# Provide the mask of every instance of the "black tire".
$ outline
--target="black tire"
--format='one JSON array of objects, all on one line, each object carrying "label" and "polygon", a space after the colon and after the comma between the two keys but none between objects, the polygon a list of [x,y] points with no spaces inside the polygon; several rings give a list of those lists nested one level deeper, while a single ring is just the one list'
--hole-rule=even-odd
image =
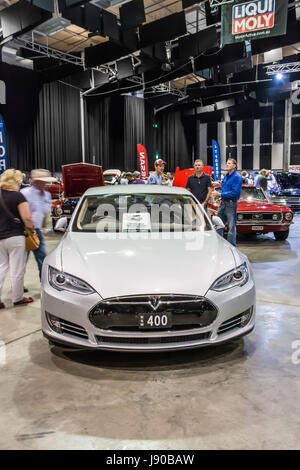
[{"label": "black tire", "polygon": [[274,236],[277,241],[283,241],[287,239],[289,234],[289,229],[288,229],[284,231],[282,231],[274,232]]}]

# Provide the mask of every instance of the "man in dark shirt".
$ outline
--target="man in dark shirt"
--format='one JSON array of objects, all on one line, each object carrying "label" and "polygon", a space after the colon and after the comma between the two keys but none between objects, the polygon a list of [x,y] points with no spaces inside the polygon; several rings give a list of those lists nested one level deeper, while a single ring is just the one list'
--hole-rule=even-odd
[{"label": "man in dark shirt", "polygon": [[262,169],[259,176],[258,175],[257,181],[259,186],[265,191],[267,191],[268,187],[268,181],[267,174],[267,170],[263,169]]},{"label": "man in dark shirt", "polygon": [[204,207],[206,210],[207,203],[210,197],[212,190],[212,185],[211,181],[210,176],[206,174],[202,171],[203,167],[203,163],[200,159],[196,159],[194,165],[195,173],[189,177],[187,182],[186,187],[198,200]]},{"label": "man in dark shirt", "polygon": [[[218,210],[218,216],[222,219],[223,223],[228,225],[228,234],[227,239],[232,245],[236,246],[236,227],[237,207],[237,203],[240,197],[242,186],[242,178],[236,170],[237,166],[236,160],[232,158],[229,158],[226,164],[226,168],[228,172],[223,179],[221,187],[221,192],[217,191],[213,191],[213,196],[221,196],[221,203]],[[223,236],[223,230],[219,228],[218,233]]]}]

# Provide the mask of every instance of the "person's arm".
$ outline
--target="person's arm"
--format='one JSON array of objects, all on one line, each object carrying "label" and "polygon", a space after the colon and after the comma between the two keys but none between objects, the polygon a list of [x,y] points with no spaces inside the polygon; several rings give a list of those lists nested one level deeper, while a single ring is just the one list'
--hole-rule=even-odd
[{"label": "person's arm", "polygon": [[47,213],[44,218],[43,220],[42,227],[44,229],[47,227],[48,219],[50,215],[50,213]]},{"label": "person's arm", "polygon": [[34,227],[32,217],[29,206],[28,202],[21,202],[18,206],[18,210],[21,218],[26,228],[28,228],[33,229]]},{"label": "person's arm", "polygon": [[242,178],[240,177],[236,177],[232,183],[232,189],[228,191],[222,191],[222,197],[228,199],[239,199],[241,191],[242,185]]},{"label": "person's arm", "polygon": [[189,176],[186,184],[186,189],[190,191],[191,192],[190,178]]},{"label": "person's arm", "polygon": [[208,202],[210,198],[213,191],[212,186],[210,186],[209,188],[208,186],[208,191],[205,201],[204,200],[203,205],[207,205]]}]

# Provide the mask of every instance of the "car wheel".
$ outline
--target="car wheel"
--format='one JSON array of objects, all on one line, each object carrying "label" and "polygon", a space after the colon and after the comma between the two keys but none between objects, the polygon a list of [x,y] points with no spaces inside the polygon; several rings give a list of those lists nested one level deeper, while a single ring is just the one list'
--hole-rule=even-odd
[{"label": "car wheel", "polygon": [[274,232],[274,236],[277,241],[283,241],[287,239],[289,234],[289,229],[288,229],[284,231],[282,231]]}]

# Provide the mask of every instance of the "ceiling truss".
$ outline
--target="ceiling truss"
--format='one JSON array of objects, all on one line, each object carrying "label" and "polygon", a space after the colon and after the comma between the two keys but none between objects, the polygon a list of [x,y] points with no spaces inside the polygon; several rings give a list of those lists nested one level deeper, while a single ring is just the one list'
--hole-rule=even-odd
[{"label": "ceiling truss", "polygon": [[266,72],[267,75],[272,75],[280,73],[282,74],[286,74],[294,72],[300,72],[300,62],[293,62],[295,63],[278,64],[270,65],[266,67],[267,71]]}]

